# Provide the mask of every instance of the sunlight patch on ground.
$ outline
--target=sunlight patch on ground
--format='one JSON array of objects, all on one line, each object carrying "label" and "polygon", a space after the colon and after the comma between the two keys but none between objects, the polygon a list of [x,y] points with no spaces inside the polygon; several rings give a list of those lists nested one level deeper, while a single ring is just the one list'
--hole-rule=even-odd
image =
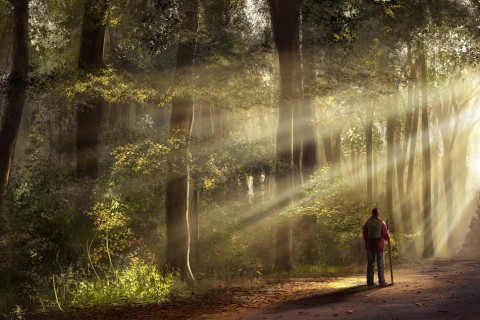
[{"label": "sunlight patch on ground", "polygon": [[349,288],[357,286],[366,284],[366,282],[365,277],[342,277],[340,278],[336,278],[332,281],[327,283],[326,287],[328,288],[335,289],[340,289]]}]

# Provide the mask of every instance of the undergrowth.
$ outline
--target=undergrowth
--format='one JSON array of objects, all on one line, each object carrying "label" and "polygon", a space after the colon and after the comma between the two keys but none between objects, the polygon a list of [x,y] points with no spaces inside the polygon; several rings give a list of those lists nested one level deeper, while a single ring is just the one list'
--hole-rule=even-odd
[{"label": "undergrowth", "polygon": [[157,303],[165,301],[175,281],[175,275],[171,273],[161,273],[156,266],[147,263],[141,259],[133,258],[128,265],[121,269],[112,271],[102,276],[96,276],[92,278],[80,278],[73,273],[63,274],[52,279],[57,279],[57,283],[53,286],[56,302],[59,308],[65,308],[88,307],[96,305],[109,305],[138,304]]}]

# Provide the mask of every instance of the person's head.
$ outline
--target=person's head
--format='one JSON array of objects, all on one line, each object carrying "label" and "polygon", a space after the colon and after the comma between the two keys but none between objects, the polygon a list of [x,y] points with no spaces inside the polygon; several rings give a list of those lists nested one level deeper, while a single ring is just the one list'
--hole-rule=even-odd
[{"label": "person's head", "polygon": [[372,215],[378,217],[379,213],[379,209],[377,208],[373,208],[372,211]]}]

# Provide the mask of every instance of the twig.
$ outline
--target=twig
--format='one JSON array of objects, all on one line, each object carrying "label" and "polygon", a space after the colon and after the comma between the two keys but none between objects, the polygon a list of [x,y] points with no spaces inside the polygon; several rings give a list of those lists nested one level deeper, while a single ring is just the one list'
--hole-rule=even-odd
[{"label": "twig", "polygon": [[53,275],[52,278],[54,292],[55,296],[55,300],[58,307],[63,313],[64,310],[62,308],[60,303],[58,297],[55,281],[55,275]]}]

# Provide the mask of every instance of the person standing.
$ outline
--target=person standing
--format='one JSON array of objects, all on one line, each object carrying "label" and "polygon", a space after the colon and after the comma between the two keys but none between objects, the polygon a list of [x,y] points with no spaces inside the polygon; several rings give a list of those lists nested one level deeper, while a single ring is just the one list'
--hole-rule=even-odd
[{"label": "person standing", "polygon": [[372,214],[363,225],[362,231],[365,244],[365,248],[367,251],[367,257],[368,261],[367,268],[367,286],[374,286],[374,267],[375,259],[377,262],[378,276],[379,286],[387,286],[384,274],[384,258],[385,240],[389,240],[390,235],[385,222],[379,217],[379,212],[378,208],[372,208]]}]

